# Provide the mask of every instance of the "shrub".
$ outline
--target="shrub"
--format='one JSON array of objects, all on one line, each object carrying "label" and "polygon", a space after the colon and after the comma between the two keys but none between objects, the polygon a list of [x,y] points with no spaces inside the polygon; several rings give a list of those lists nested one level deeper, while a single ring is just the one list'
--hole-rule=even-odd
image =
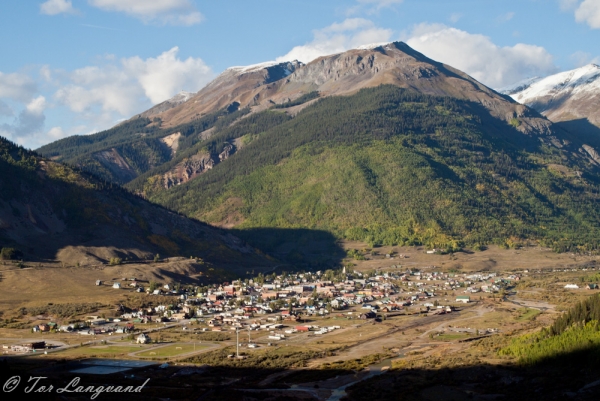
[{"label": "shrub", "polygon": [[3,260],[13,260],[18,259],[22,257],[22,252],[14,248],[7,247],[3,247],[0,251],[0,259]]}]

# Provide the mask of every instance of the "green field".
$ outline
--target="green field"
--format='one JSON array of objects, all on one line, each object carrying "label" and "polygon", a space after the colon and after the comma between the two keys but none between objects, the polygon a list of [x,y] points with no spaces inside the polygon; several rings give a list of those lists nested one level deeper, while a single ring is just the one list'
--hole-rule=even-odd
[{"label": "green field", "polygon": [[523,308],[516,311],[521,315],[516,319],[519,321],[533,320],[536,317],[541,313],[541,311],[536,309]]},{"label": "green field", "polygon": [[93,356],[104,357],[123,356],[130,353],[142,350],[145,348],[141,346],[109,346],[87,346],[70,349],[60,353],[62,355],[84,356],[88,357]]},{"label": "green field", "polygon": [[154,348],[143,352],[138,353],[134,356],[139,357],[153,357],[162,358],[175,356],[193,352],[207,348],[210,345],[202,344],[174,344],[166,346]]},{"label": "green field", "polygon": [[434,335],[432,339],[434,340],[443,341],[448,341],[459,340],[470,337],[469,336],[469,335],[462,333],[457,333],[453,334],[448,334]]}]

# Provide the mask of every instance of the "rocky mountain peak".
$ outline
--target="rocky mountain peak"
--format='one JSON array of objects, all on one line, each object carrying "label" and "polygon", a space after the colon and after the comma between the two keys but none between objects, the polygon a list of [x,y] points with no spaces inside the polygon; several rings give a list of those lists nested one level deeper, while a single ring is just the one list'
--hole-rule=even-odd
[{"label": "rocky mountain peak", "polygon": [[[315,91],[322,97],[352,94],[363,88],[375,87],[384,84],[390,84],[428,95],[445,96],[476,102],[486,108],[493,117],[509,122],[515,118],[519,119],[518,130],[525,133],[550,134],[549,123],[536,113],[487,87],[465,73],[431,59],[401,41],[364,46],[344,52],[320,57],[305,65],[297,61],[279,63],[272,62],[229,68],[188,100],[159,114],[166,128],[189,122],[215,111],[222,109],[236,102],[240,108],[250,107],[253,113],[264,110],[276,105],[288,102]],[[311,102],[307,102],[288,111],[294,114]]]}]

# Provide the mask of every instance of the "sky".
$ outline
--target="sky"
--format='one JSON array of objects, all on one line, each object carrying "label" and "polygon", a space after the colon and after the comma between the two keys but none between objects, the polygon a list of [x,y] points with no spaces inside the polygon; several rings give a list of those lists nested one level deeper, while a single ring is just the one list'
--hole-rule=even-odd
[{"label": "sky", "polygon": [[67,136],[89,134],[106,129],[167,99],[181,91],[196,92],[227,68],[269,61],[299,60],[306,63],[322,55],[337,53],[363,45],[401,40],[431,58],[462,70],[488,86],[499,89],[528,78],[545,76],[600,61],[600,0],[230,0],[226,2],[210,0],[3,0],[0,4],[0,135],[31,149]]}]

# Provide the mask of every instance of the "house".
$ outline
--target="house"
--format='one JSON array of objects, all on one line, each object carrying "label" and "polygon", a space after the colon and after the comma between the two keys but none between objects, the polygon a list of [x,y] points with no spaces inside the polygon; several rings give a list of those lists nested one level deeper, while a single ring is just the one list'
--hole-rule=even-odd
[{"label": "house", "polygon": [[592,290],[595,289],[599,289],[599,288],[598,284],[592,283],[586,285],[586,289]]},{"label": "house", "polygon": [[186,313],[173,313],[171,316],[172,319],[178,320],[182,320],[186,318]]},{"label": "house", "polygon": [[112,288],[116,289],[120,289],[121,288],[121,284],[119,282],[115,282],[112,287]]},{"label": "house", "polygon": [[139,344],[145,344],[150,342],[151,340],[146,334],[142,333],[136,337],[136,343]]},{"label": "house", "polygon": [[456,298],[456,302],[470,303],[470,296],[457,296]]},{"label": "house", "polygon": [[17,345],[13,345],[9,348],[14,352],[35,352],[36,349],[44,349],[46,345],[44,340],[40,342],[24,343],[25,344]]},{"label": "house", "polygon": [[299,332],[307,332],[311,329],[307,326],[295,326],[295,329]]},{"label": "house", "polygon": [[102,284],[102,281],[100,280],[96,280],[96,284],[94,285],[99,286],[103,285]]},{"label": "house", "polygon": [[278,293],[274,291],[270,291],[268,292],[264,292],[261,294],[261,298],[264,300],[271,299],[277,299],[278,297]]}]

